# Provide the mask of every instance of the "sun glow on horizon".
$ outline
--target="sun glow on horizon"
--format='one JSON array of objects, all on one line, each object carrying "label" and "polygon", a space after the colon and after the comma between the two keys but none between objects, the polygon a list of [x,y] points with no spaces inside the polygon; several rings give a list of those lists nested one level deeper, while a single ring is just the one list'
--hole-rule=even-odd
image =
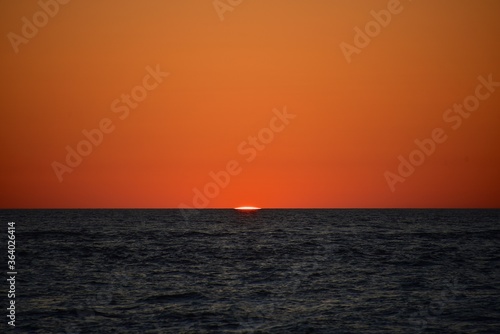
[{"label": "sun glow on horizon", "polygon": [[250,211],[259,210],[262,208],[251,206],[242,206],[234,208],[235,210],[246,211]]}]

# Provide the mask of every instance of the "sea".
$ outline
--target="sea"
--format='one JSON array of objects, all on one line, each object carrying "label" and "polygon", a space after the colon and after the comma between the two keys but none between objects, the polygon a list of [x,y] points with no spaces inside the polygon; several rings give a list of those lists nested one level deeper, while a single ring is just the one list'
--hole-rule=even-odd
[{"label": "sea", "polygon": [[[500,333],[500,210],[396,209],[267,209],[249,212],[226,209],[181,210],[166,209],[81,209],[75,210],[1,210],[3,256],[2,333],[349,333]],[[15,249],[15,298],[8,298],[7,235],[9,221],[14,223]],[[15,299],[15,327],[8,324],[9,301]]]}]

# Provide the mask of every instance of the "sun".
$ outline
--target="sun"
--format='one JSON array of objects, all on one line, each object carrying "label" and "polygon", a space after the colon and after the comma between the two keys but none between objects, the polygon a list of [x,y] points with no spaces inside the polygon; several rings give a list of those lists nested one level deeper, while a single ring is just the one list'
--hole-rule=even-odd
[{"label": "sun", "polygon": [[259,210],[262,208],[251,206],[242,206],[234,208],[235,210],[244,211],[252,211]]}]

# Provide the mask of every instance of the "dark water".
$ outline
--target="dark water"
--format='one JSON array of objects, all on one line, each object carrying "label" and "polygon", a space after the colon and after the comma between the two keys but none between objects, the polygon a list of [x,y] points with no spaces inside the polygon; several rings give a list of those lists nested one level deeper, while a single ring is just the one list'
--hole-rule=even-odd
[{"label": "dark water", "polygon": [[[252,213],[243,213],[232,210],[203,210],[190,212],[188,220],[177,210],[32,210],[27,211],[0,211],[2,222],[2,244],[5,246],[7,221],[16,221],[16,261],[18,274],[16,284],[16,332],[23,333],[417,333],[500,333],[500,210],[263,210]],[[3,327],[6,322],[7,302],[3,302]]]}]

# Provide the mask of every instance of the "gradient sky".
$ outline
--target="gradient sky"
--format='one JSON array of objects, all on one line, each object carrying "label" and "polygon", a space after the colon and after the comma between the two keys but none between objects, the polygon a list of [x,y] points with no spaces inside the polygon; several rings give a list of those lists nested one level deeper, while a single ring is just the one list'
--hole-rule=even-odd
[{"label": "gradient sky", "polygon": [[[2,76],[0,133],[2,162],[0,206],[4,208],[153,207],[177,208],[181,204],[192,207],[196,188],[203,194],[212,179],[209,173],[225,170],[230,161],[238,163],[237,173],[230,175],[227,186],[209,190],[218,193],[205,201],[204,206],[213,208],[252,205],[263,207],[500,207],[500,86],[454,130],[443,118],[447,110],[475,93],[479,75],[500,82],[500,2],[495,0],[400,1],[399,11],[348,63],[340,43],[354,45],[355,27],[362,29],[375,18],[369,12],[385,10],[392,1],[278,0],[245,0],[230,10],[218,13],[212,0],[85,1],[71,0],[45,21],[38,1],[1,1],[1,23],[0,64]],[[434,128],[442,128],[447,137],[405,181],[389,186],[385,172],[398,174],[399,156],[407,158],[417,147],[414,140],[430,138]],[[67,146],[74,148],[85,138],[81,131],[98,128],[101,121],[109,119],[113,128],[81,163],[59,179],[54,170],[54,162],[66,165]],[[294,116],[250,162],[237,148],[249,149],[248,136],[269,134],[268,127],[276,112],[285,110]],[[133,110],[120,101],[112,108],[113,102],[143,83],[143,78],[156,67],[169,74]],[[23,26],[34,17],[41,25],[36,34],[25,27],[24,32],[35,35],[14,46],[11,36],[23,36]],[[156,81],[149,77],[146,82],[151,87]]]}]

